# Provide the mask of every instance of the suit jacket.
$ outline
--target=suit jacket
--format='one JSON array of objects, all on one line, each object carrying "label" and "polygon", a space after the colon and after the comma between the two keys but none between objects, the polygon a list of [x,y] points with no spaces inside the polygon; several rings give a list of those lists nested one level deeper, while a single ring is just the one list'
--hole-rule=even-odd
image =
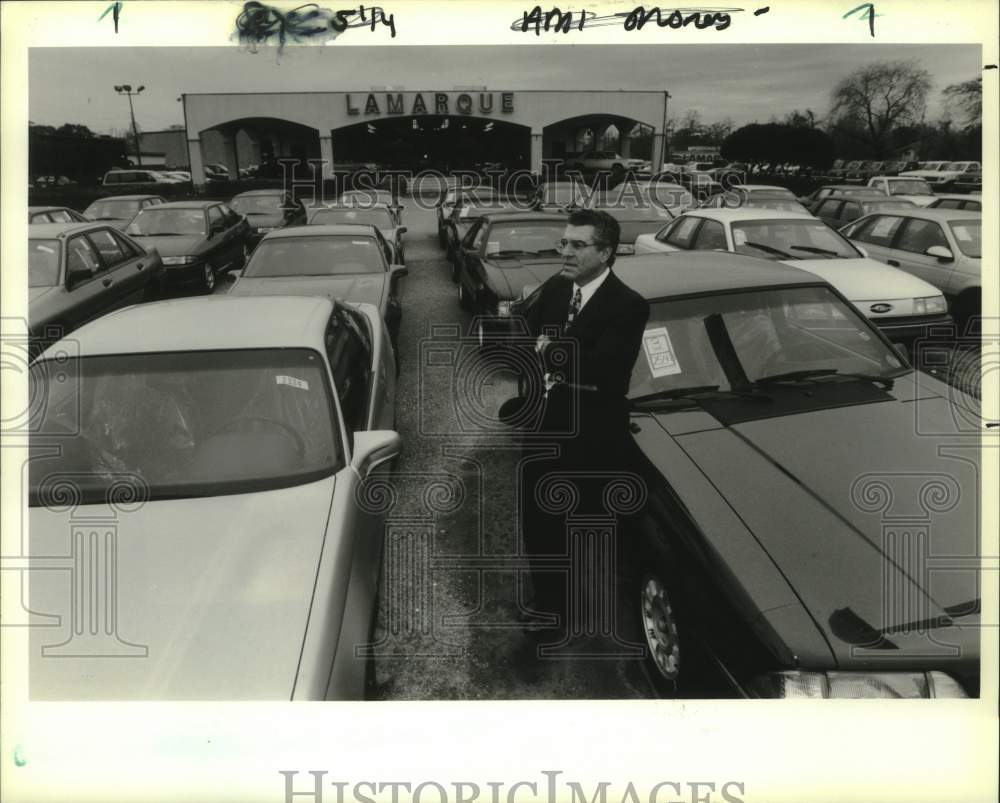
[{"label": "suit jacket", "polygon": [[[560,375],[563,380],[549,391],[542,423],[543,429],[558,432],[570,425],[576,433],[576,445],[588,453],[616,447],[615,443],[626,431],[628,419],[627,394],[632,369],[641,347],[642,337],[649,315],[649,305],[643,297],[623,283],[612,271],[569,326],[544,352],[541,371]],[[556,274],[543,285],[539,298],[527,314],[528,326],[534,337],[552,329],[563,331],[573,291],[573,281]]]}]

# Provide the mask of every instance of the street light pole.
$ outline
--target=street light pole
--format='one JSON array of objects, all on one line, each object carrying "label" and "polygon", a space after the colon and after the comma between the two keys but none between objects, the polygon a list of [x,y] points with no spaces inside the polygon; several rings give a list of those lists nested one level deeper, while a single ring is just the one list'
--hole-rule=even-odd
[{"label": "street light pole", "polygon": [[138,163],[138,167],[142,168],[141,148],[139,140],[132,99],[132,94],[138,95],[146,88],[140,85],[133,94],[132,87],[129,83],[123,85],[117,85],[114,87],[116,92],[127,96],[129,102],[131,123],[134,141]]}]

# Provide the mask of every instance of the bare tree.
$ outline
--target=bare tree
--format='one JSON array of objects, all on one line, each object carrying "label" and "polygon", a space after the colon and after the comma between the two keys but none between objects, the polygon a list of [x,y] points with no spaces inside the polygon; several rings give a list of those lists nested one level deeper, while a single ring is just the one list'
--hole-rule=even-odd
[{"label": "bare tree", "polygon": [[926,99],[931,86],[930,74],[915,63],[894,61],[877,63],[858,69],[840,81],[832,92],[831,118],[836,129],[868,146],[874,156],[883,157],[891,148],[891,133],[897,127],[921,122],[926,109]]}]

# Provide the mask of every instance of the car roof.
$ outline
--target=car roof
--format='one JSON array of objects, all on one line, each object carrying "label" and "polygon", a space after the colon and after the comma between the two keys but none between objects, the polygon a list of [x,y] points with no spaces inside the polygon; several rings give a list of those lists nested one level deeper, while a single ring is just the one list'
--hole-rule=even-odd
[{"label": "car roof", "polygon": [[234,195],[233,198],[252,196],[283,196],[287,194],[285,190],[280,188],[267,188],[261,189],[250,190]]},{"label": "car roof", "polygon": [[788,188],[777,185],[751,184],[739,184],[731,188],[734,190],[762,190],[792,192]]},{"label": "car roof", "polygon": [[50,211],[61,210],[76,211],[64,206],[28,206],[28,213],[36,213]]},{"label": "car roof", "polygon": [[349,210],[368,209],[379,209],[391,212],[391,207],[387,204],[379,202],[367,203],[362,204],[356,203],[328,203],[307,207],[307,212],[310,214],[327,209]]},{"label": "car roof", "polygon": [[373,231],[376,227],[372,224],[321,224],[317,225],[298,226],[283,228],[267,233],[263,239],[269,240],[292,237],[312,237],[328,235],[373,236]]},{"label": "car roof", "polygon": [[567,214],[526,210],[524,211],[499,211],[483,215],[482,218],[488,222],[497,221],[505,222],[522,220],[527,221],[557,221],[565,224],[567,220]]},{"label": "car roof", "polygon": [[956,200],[972,200],[977,202],[981,202],[981,197],[967,194],[953,193],[935,193],[935,200],[943,199]]},{"label": "car roof", "polygon": [[108,354],[302,347],[322,347],[325,328],[333,309],[333,301],[319,296],[221,296],[185,298],[134,305],[103,316],[74,331],[72,337],[80,356]]},{"label": "car roof", "polygon": [[72,222],[42,223],[32,224],[30,228],[30,238],[32,239],[64,237],[77,232],[102,228],[112,228],[107,221],[92,221],[88,222],[74,221]]},{"label": "car roof", "polygon": [[187,201],[178,201],[166,202],[155,207],[157,209],[194,209],[192,208],[203,209],[223,202],[220,201],[204,200],[189,200]]},{"label": "car roof", "polygon": [[912,209],[908,208],[895,211],[891,214],[941,222],[952,220],[982,220],[982,215],[980,211],[972,210],[962,210],[943,208],[916,207]]},{"label": "car roof", "polygon": [[142,200],[152,198],[158,198],[162,196],[151,194],[128,194],[126,195],[122,195],[106,196],[95,199],[92,203],[95,203],[103,201],[122,200]]},{"label": "car roof", "polygon": [[817,189],[832,189],[869,190],[874,194],[882,194],[874,188],[868,187],[864,185],[852,184],[826,184]]},{"label": "car roof", "polygon": [[912,202],[898,196],[890,196],[879,193],[870,196],[860,195],[852,195],[836,193],[832,193],[822,198],[822,202],[831,201],[848,201],[858,203],[871,203],[875,202],[894,203],[898,203],[904,206],[909,205],[914,205]]},{"label": "car roof", "polygon": [[682,216],[696,216],[710,218],[724,223],[748,220],[777,219],[796,219],[817,221],[817,218],[805,211],[801,212],[755,207],[751,208],[699,208],[685,211]]},{"label": "car roof", "polygon": [[694,294],[794,285],[827,285],[814,274],[776,262],[724,251],[686,251],[680,252],[636,255],[615,262],[614,271],[620,279],[648,299]]}]

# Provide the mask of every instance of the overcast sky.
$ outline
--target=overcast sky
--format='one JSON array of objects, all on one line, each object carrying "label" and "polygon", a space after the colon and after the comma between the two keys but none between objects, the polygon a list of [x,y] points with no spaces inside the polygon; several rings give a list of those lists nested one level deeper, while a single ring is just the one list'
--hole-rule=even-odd
[{"label": "overcast sky", "polygon": [[882,60],[915,60],[930,72],[934,83],[927,116],[933,120],[941,114],[940,89],[980,75],[981,51],[978,45],[754,45],[423,47],[339,47],[333,46],[288,46],[279,60],[273,47],[253,53],[241,48],[34,48],[29,53],[29,119],[44,124],[80,123],[100,132],[129,126],[127,103],[112,90],[115,84],[145,85],[146,90],[136,101],[136,120],[144,131],[158,130],[184,121],[179,96],[183,93],[291,90],[367,91],[370,87],[447,91],[459,86],[485,86],[492,90],[545,89],[598,89],[669,90],[671,115],[680,118],[687,109],[697,109],[706,124],[730,117],[737,125],[810,108],[822,118],[828,108],[830,91],[836,81],[861,65]]}]

